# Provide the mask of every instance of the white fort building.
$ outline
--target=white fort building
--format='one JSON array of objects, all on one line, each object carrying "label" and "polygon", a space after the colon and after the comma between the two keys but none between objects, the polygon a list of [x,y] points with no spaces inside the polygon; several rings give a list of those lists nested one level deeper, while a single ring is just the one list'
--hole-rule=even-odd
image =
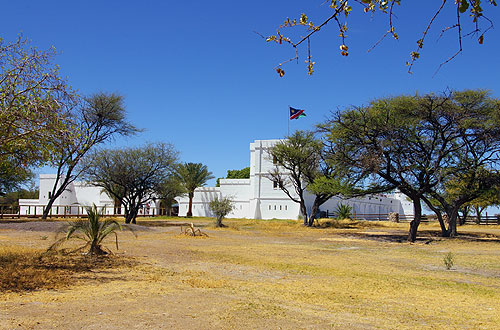
[{"label": "white fort building", "polygon": [[[292,201],[283,191],[279,189],[277,183],[268,178],[268,174],[275,166],[267,150],[281,140],[257,140],[250,144],[250,179],[220,179],[220,187],[202,187],[195,190],[192,212],[194,216],[213,216],[209,208],[209,202],[215,198],[227,196],[233,199],[235,207],[232,213],[227,217],[257,219],[297,219],[301,216],[299,204]],[[380,194],[368,196],[362,198],[344,199],[337,197],[332,198],[320,207],[320,211],[333,213],[339,203],[350,205],[354,214],[362,215],[370,215],[387,214],[391,212],[396,212],[403,216],[413,214],[413,203],[407,200],[404,194],[397,192],[389,195]],[[177,198],[179,205],[179,216],[185,216],[188,209],[188,196]],[[306,197],[307,212],[311,212],[314,196],[309,193]]]},{"label": "white fort building", "polygon": [[[234,201],[235,207],[232,213],[227,217],[254,219],[296,219],[301,218],[299,204],[292,201],[283,191],[279,189],[277,183],[268,178],[268,174],[275,166],[267,150],[281,140],[257,140],[250,144],[250,179],[220,179],[220,187],[202,187],[195,190],[192,212],[194,216],[213,216],[208,203],[216,197],[229,197]],[[101,188],[93,186],[89,183],[74,181],[53,204],[51,215],[71,215],[84,214],[84,207],[94,204],[99,207],[105,207],[105,214],[123,214],[123,208],[116,204]],[[397,192],[392,194],[380,194],[367,196],[362,198],[344,199],[337,197],[332,198],[320,207],[320,211],[331,213],[335,211],[339,203],[350,205],[355,215],[385,215],[391,212],[396,212],[402,215],[413,215],[413,203],[407,200],[402,193]],[[38,199],[19,199],[21,215],[39,215],[43,213],[43,208],[47,203],[56,178],[55,174],[41,174]],[[160,202],[153,197],[140,211],[139,215],[160,215]],[[188,209],[188,195],[177,198],[179,209],[179,216],[185,216]],[[307,212],[311,212],[314,196],[309,193],[306,197]]]},{"label": "white fort building", "polygon": [[[63,193],[56,199],[51,209],[50,215],[54,215],[70,216],[86,214],[85,207],[95,204],[98,208],[104,208],[107,215],[120,214],[124,214],[124,208],[118,204],[100,187],[93,186],[89,183],[80,181],[75,181],[70,183]],[[48,203],[56,178],[56,174],[40,174],[39,195],[39,199],[19,199],[20,211],[20,215],[39,215],[43,214],[43,209]],[[139,210],[139,216],[144,215],[157,215],[160,202],[155,200],[151,200]]]}]

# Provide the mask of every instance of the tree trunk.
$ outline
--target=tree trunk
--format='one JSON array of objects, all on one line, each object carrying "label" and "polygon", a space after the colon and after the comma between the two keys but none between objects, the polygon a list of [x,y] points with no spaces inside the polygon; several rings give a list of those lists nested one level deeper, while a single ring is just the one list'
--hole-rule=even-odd
[{"label": "tree trunk", "polygon": [[222,217],[218,216],[216,222],[216,227],[223,227],[222,222]]},{"label": "tree trunk", "polygon": [[[75,177],[72,177],[71,174],[75,166],[69,166],[66,171],[66,172],[63,176],[62,172],[62,168],[60,164],[57,171],[55,183],[51,191],[51,196],[49,197],[47,205],[44,210],[42,215],[42,219],[47,219],[48,216],[51,210],[51,208],[57,198],[65,191],[69,184],[75,180]],[[64,176],[64,178],[60,184],[59,183]]]},{"label": "tree trunk", "polygon": [[415,242],[418,228],[419,225],[421,220],[421,205],[420,200],[417,196],[416,198],[412,198],[412,199],[414,206],[414,218],[410,223],[410,227],[409,231],[408,240],[410,242]]},{"label": "tree trunk", "polygon": [[312,207],[311,213],[309,217],[309,219],[308,226],[312,227],[314,225],[314,221],[316,218],[316,213],[318,212],[319,206],[316,200],[316,198]]},{"label": "tree trunk", "polygon": [[136,219],[139,209],[139,207],[132,207],[127,213],[126,211],[125,219],[125,223],[128,224],[133,223],[131,224],[136,224]]},{"label": "tree trunk", "polygon": [[462,208],[462,216],[459,216],[458,219],[458,225],[462,226],[463,225],[467,222],[466,221],[469,211],[470,208],[467,206],[466,206]]},{"label": "tree trunk", "polygon": [[482,223],[481,222],[481,217],[482,211],[480,207],[476,206],[474,206],[474,207],[476,214],[476,219],[475,223],[478,224]]},{"label": "tree trunk", "polygon": [[49,215],[53,204],[55,200],[55,199],[50,198],[46,206],[43,210],[42,218],[40,219],[46,220]]},{"label": "tree trunk", "polygon": [[441,229],[441,236],[444,237],[449,237],[449,234],[443,219],[442,213],[439,211],[440,212],[436,213]]},{"label": "tree trunk", "polygon": [[455,208],[453,209],[452,209],[449,215],[449,219],[448,230],[449,237],[456,237],[457,235],[457,224],[458,210],[459,209]]},{"label": "tree trunk", "polygon": [[441,236],[444,237],[448,237],[448,232],[445,224],[443,220],[442,214],[439,208],[435,207],[428,199],[424,198],[423,199],[424,201],[429,208],[436,214],[438,221],[440,225],[441,231]]},{"label": "tree trunk", "polygon": [[308,226],[308,219],[307,210],[305,204],[306,203],[302,200],[300,203],[300,210],[302,214],[303,218],[304,226]]},{"label": "tree trunk", "polygon": [[188,210],[186,216],[188,217],[192,217],[192,205],[193,195],[191,194],[189,194],[189,203]]}]

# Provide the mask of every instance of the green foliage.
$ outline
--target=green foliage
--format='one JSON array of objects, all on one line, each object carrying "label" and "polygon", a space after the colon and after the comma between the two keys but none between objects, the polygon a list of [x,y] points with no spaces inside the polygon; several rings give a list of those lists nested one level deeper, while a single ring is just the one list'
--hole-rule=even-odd
[{"label": "green foliage", "polygon": [[[9,43],[0,38],[0,164],[9,163],[11,167],[21,167],[25,168],[41,165],[51,159],[51,154],[56,150],[54,139],[69,132],[71,129],[68,125],[68,110],[75,104],[74,93],[67,85],[65,80],[60,77],[58,66],[52,63],[56,53],[54,49],[42,51],[31,45],[30,41],[20,36],[15,42]],[[7,175],[2,169],[0,177]]]},{"label": "green foliage", "polygon": [[223,227],[222,220],[226,216],[233,211],[235,205],[232,199],[228,197],[223,197],[219,199],[218,197],[214,197],[216,198],[209,202],[209,207],[216,217],[216,226],[219,227]]},{"label": "green foliage", "polygon": [[[269,150],[269,154],[276,162],[276,166],[269,174],[269,178],[278,183],[278,187],[285,192],[292,201],[299,203],[301,212],[304,217],[304,225],[312,226],[314,222],[316,213],[321,205],[333,196],[343,194],[351,194],[354,190],[354,183],[345,176],[345,169],[332,162],[326,161],[322,141],[316,138],[312,132],[298,131],[286,139],[279,142]],[[309,218],[305,204],[305,192],[313,193],[315,197],[313,204],[312,211]]]},{"label": "green foliage", "polygon": [[165,214],[170,216],[172,205],[176,202],[175,198],[181,196],[186,193],[186,191],[176,176],[170,175],[165,179],[159,183],[159,184],[155,189],[157,196],[164,202],[167,209],[167,214]]},{"label": "green foliage", "polygon": [[19,204],[19,199],[35,199],[39,197],[39,190],[33,187],[29,189],[20,189],[7,193],[3,196],[0,197],[0,204],[3,206],[10,207],[13,212],[17,212]]},{"label": "green foliage", "polygon": [[[494,169],[500,165],[494,155],[500,152],[500,100],[491,98],[488,92],[480,90],[467,90],[440,95],[430,94],[426,95],[404,96],[375,100],[365,107],[355,107],[336,114],[326,123],[320,126],[326,134],[330,159],[351,172],[351,176],[371,174],[372,183],[385,185],[389,188],[398,188],[414,202],[415,207],[419,207],[421,199],[432,207],[431,199],[436,200],[450,217],[450,225],[448,229],[443,228],[443,235],[456,235],[456,215],[463,204],[471,201],[480,196],[486,190],[493,189],[500,181],[500,174]],[[416,209],[416,220],[420,211]]]},{"label": "green foliage", "polygon": [[178,180],[182,185],[184,189],[188,194],[189,200],[189,206],[187,214],[188,218],[192,216],[192,201],[194,194],[196,188],[204,186],[208,180],[215,178],[210,171],[209,172],[207,166],[200,163],[185,163],[179,165],[176,172],[176,176]]},{"label": "green foliage", "polygon": [[187,192],[191,195],[193,194],[196,188],[204,186],[208,180],[215,178],[210,171],[209,172],[207,166],[200,163],[185,163],[178,166],[176,174],[177,178],[182,184]]},{"label": "green foliage", "polygon": [[[250,178],[250,167],[247,167],[240,170],[229,170],[228,169],[226,178],[229,179],[246,179]],[[217,178],[216,183],[216,187],[220,187],[220,179],[224,179],[222,178]]]},{"label": "green foliage", "polygon": [[118,250],[118,239],[116,231],[121,229],[120,224],[115,220],[107,219],[103,221],[100,221],[100,213],[104,210],[98,210],[95,204],[91,207],[86,207],[86,211],[88,216],[88,220],[82,220],[71,222],[67,230],[65,239],[75,238],[84,240],[86,242],[82,249],[89,247],[88,255],[99,255],[108,254],[103,249],[101,245],[104,239],[109,235],[114,234],[116,247]]},{"label": "green foliage", "polygon": [[[239,170],[227,170],[227,174],[226,179],[249,179],[250,177],[250,167],[246,167]],[[220,187],[220,179],[225,179],[223,178],[217,178],[217,181],[215,181],[215,185],[216,187]]]},{"label": "green foliage", "polygon": [[454,263],[454,255],[450,252],[448,252],[443,258],[443,262],[444,264],[446,269],[449,270],[453,267]]},{"label": "green foliage", "polygon": [[174,174],[178,153],[171,144],[163,143],[156,143],[143,146],[118,149],[105,149],[95,152],[88,157],[82,166],[84,167],[84,179],[96,186],[101,187],[112,197],[119,201],[125,209],[125,223],[134,223],[141,206],[151,199],[159,185],[170,176]]},{"label": "green foliage", "polygon": [[247,167],[240,170],[229,170],[228,169],[226,178],[231,179],[241,179],[250,178],[250,167]]},{"label": "green foliage", "polygon": [[293,201],[299,204],[301,212],[304,217],[304,225],[309,225],[309,219],[305,205],[305,194],[309,185],[313,183],[316,178],[322,175],[319,165],[321,159],[322,145],[320,140],[316,139],[312,132],[302,131],[297,131],[286,139],[278,142],[269,151],[269,155],[273,160],[275,166],[273,170],[269,172],[269,179],[277,183],[279,188]]},{"label": "green foliage", "polygon": [[0,196],[1,196],[20,188],[24,184],[30,181],[34,176],[32,172],[27,168],[15,165],[15,161],[10,157],[4,157],[3,160],[0,160]]},{"label": "green foliage", "polygon": [[66,134],[61,135],[59,139],[54,139],[56,149],[53,153],[52,165],[57,168],[57,175],[53,185],[52,192],[44,211],[43,218],[47,217],[55,200],[65,191],[70,183],[77,179],[82,169],[77,167],[84,156],[91,150],[99,145],[111,140],[117,136],[127,136],[135,134],[141,131],[126,121],[126,114],[122,95],[100,92],[84,98],[83,102],[73,109],[70,114],[71,130]]},{"label": "green foliage", "polygon": [[348,219],[352,219],[352,206],[346,204],[340,203],[339,203],[336,208],[335,212],[334,212],[336,219],[341,220]]}]

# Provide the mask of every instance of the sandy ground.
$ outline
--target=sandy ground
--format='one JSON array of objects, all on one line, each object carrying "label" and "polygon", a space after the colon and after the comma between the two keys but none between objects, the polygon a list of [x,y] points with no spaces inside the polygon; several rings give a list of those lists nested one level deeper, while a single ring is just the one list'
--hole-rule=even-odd
[{"label": "sandy ground", "polygon": [[[180,235],[180,227],[151,227],[135,226],[136,237],[126,232],[119,233],[120,249],[115,254],[138,262],[134,267],[121,266],[117,268],[79,274],[77,282],[63,289],[16,293],[0,293],[0,329],[245,329],[369,329],[438,328],[440,323],[432,323],[425,320],[404,322],[407,315],[374,317],[371,313],[360,313],[356,303],[351,307],[338,305],[333,297],[328,303],[303,303],[301,296],[287,296],[286,288],[309,281],[321,290],[323,284],[314,282],[333,279],[326,274],[314,279],[307,273],[281,266],[257,266],[260,252],[272,251],[272,258],[300,258],[291,254],[294,249],[318,249],[321,258],[332,258],[337,254],[348,253],[367,248],[365,243],[360,244],[355,234],[350,232],[335,234],[312,230],[303,234],[286,233],[270,234],[266,232],[203,228],[209,238],[191,238]],[[0,246],[21,246],[43,250],[52,243],[60,224],[55,222],[0,223]],[[249,251],[249,258],[223,253],[228,249]],[[500,309],[498,305],[484,311],[485,320],[490,320]],[[481,322],[473,320],[464,324],[464,328],[480,328]],[[493,277],[498,277],[494,285],[500,286],[500,269],[494,268]],[[309,265],[307,253],[300,257],[304,264]],[[405,231],[396,231],[389,234],[404,237]],[[265,290],[267,288],[284,287],[283,291]],[[495,287],[495,294],[499,293],[500,287]],[[327,244],[334,244],[335,249],[330,248]],[[365,235],[377,230],[367,230]],[[391,307],[384,307],[390,314]],[[325,291],[332,290],[326,284]],[[484,328],[493,328],[487,323]],[[458,328],[452,324],[449,328]]]}]

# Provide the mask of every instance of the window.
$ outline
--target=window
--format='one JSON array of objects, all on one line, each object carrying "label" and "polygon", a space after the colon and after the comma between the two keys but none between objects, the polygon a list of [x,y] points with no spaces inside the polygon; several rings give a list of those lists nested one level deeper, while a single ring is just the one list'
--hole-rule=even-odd
[{"label": "window", "polygon": [[278,189],[279,184],[278,186],[278,180],[274,179],[273,182],[273,187],[274,189]]},{"label": "window", "polygon": [[285,210],[287,210],[287,205],[285,205]]},{"label": "window", "polygon": [[271,205],[269,205],[269,210],[271,210]]},{"label": "window", "polygon": [[282,209],[282,205],[280,205],[280,212]]},{"label": "window", "polygon": [[49,191],[48,193],[49,199],[52,197],[52,192]]},{"label": "window", "polygon": [[277,208],[275,204],[274,206],[274,210],[278,209]]},{"label": "window", "polygon": [[274,154],[273,156],[273,164],[276,165],[278,163],[277,158]]}]

